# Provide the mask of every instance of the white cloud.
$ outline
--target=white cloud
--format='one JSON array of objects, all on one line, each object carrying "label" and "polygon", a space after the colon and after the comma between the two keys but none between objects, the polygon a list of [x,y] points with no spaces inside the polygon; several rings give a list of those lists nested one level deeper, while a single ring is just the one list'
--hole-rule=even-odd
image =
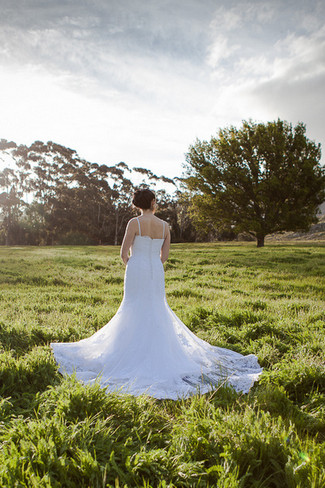
[{"label": "white cloud", "polygon": [[207,64],[213,68],[216,68],[223,59],[226,59],[234,53],[239,47],[238,45],[234,45],[230,46],[226,37],[222,35],[218,35],[211,45],[208,47],[207,60]]},{"label": "white cloud", "polygon": [[295,81],[302,79],[312,78],[324,72],[325,70],[325,28],[322,27],[311,35],[302,35],[298,36],[293,33],[291,33],[284,39],[275,44],[275,48],[282,57],[277,60],[277,76],[287,76],[288,82]]},{"label": "white cloud", "polygon": [[275,15],[277,6],[275,0],[272,3],[268,1],[242,1],[230,2],[226,5],[221,5],[216,8],[214,12],[213,17],[210,23],[210,27],[213,31],[218,32],[237,31],[247,23],[252,23],[253,21],[255,25],[271,23]]},{"label": "white cloud", "polygon": [[0,121],[0,136],[22,142],[51,139],[74,148],[86,159],[115,163],[124,160],[132,166],[145,166],[157,173],[170,176],[181,173],[182,156],[196,137],[207,139],[220,127],[241,122],[249,117],[266,120],[280,116],[294,122],[302,119],[312,129],[324,126],[324,29],[324,2],[311,0],[308,7],[300,0],[247,1],[233,0],[163,0],[108,0],[79,0],[48,2],[37,0],[26,0],[23,6],[17,0],[3,1],[7,5],[0,20],[0,64],[2,68],[0,99],[2,114]]},{"label": "white cloud", "polygon": [[225,6],[221,6],[216,9],[214,13],[213,18],[210,23],[210,29],[215,32],[225,31],[229,31],[234,29],[242,25],[242,19],[240,13],[236,8],[226,8]]},{"label": "white cloud", "polygon": [[325,34],[323,27],[309,35],[298,35],[292,32],[276,44],[273,56],[265,57],[261,59],[251,58],[242,61],[240,68],[243,74],[247,74],[250,66],[259,65],[257,72],[252,69],[252,79],[242,86],[242,94],[255,117],[268,119],[281,117],[295,124],[300,121],[306,123],[308,136],[325,145],[323,128],[325,124]]},{"label": "white cloud", "polygon": [[256,83],[269,82],[272,80],[281,80],[281,82],[290,85],[296,81],[305,80],[311,80],[325,72],[325,33],[318,31],[309,36],[305,35],[296,36],[298,35],[291,33],[283,39],[279,40],[275,45],[273,50],[265,54],[261,54],[254,56],[241,57],[235,64],[240,79],[251,78]]},{"label": "white cloud", "polygon": [[[59,77],[43,70],[30,67],[12,70],[2,77],[1,84],[0,103],[3,108],[0,123],[0,131],[1,137],[12,139],[19,143],[30,143],[34,140],[51,140],[76,149],[81,156],[93,161],[117,163],[122,159],[132,165],[150,167],[154,172],[173,176],[180,173],[181,164],[184,159],[183,155],[198,134],[207,129],[211,123],[211,119],[208,115],[209,108],[208,99],[195,81],[184,85],[184,78],[175,71],[163,77],[163,69],[150,70],[150,66],[136,66],[136,62],[130,69],[138,84],[150,85],[153,91],[153,98],[146,100],[131,92],[115,91],[96,84],[90,79],[63,74]],[[83,95],[91,91],[95,92],[92,97]],[[100,97],[96,93],[96,87],[100,91]]]}]

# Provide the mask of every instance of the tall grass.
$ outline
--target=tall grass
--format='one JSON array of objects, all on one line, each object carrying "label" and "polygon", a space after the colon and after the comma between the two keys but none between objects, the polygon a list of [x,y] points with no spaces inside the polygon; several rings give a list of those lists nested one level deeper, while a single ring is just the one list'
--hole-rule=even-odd
[{"label": "tall grass", "polygon": [[136,397],[108,393],[96,385],[84,386],[73,377],[63,378],[58,371],[48,343],[56,341],[75,341],[88,336],[103,326],[115,313],[122,298],[124,270],[115,247],[0,248],[0,338],[1,342],[0,383],[0,487],[256,487],[285,487],[316,488],[325,486],[325,306],[325,247],[318,245],[278,245],[257,249],[251,245],[177,244],[172,247],[171,256],[166,266],[166,288],[169,304],[191,330],[214,345],[230,348],[243,354],[255,353],[265,370],[248,395],[239,394],[225,385],[210,394],[177,401],[159,401],[147,396]]}]

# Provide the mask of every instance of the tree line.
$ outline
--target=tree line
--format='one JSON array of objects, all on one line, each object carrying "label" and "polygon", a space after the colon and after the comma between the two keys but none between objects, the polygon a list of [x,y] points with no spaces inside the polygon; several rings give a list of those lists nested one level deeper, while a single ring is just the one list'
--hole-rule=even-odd
[{"label": "tree line", "polygon": [[263,246],[266,235],[277,231],[306,230],[316,221],[319,206],[325,199],[325,173],[321,162],[321,146],[306,137],[306,126],[300,122],[294,128],[288,122],[279,120],[263,124],[245,120],[240,128],[230,127],[220,130],[209,142],[197,140],[186,153],[185,173],[182,178],[171,179],[153,174],[150,170],[138,167],[130,168],[124,161],[112,166],[90,162],[79,157],[77,151],[52,142],[35,141],[29,147],[2,139],[0,143],[0,155],[4,169],[0,171],[0,245],[121,244],[127,221],[137,213],[130,203],[134,189],[149,187],[156,192],[158,204],[157,216],[169,222],[173,242],[237,238],[256,239],[258,246]]},{"label": "tree line", "polygon": [[[2,213],[0,236],[0,244],[11,245],[98,244],[120,244],[122,239],[127,221],[136,214],[131,205],[132,195],[135,189],[134,179],[138,180],[137,188],[149,186],[155,190],[159,204],[157,215],[169,222],[175,240],[195,240],[196,234],[188,214],[188,202],[182,200],[179,189],[174,181],[163,176],[157,176],[145,168],[130,168],[123,161],[114,166],[92,163],[81,158],[76,151],[50,141],[46,143],[37,141],[29,146],[21,145],[2,139],[0,145],[3,163],[8,164],[0,173],[0,206]],[[167,192],[164,187],[173,187],[173,193]]]}]

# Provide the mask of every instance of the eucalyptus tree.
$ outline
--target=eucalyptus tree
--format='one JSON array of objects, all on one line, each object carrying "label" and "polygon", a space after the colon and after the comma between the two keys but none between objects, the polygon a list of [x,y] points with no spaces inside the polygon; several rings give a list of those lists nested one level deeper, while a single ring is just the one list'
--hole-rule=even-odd
[{"label": "eucalyptus tree", "polygon": [[[135,188],[130,178],[126,177],[125,173],[126,173],[125,163],[120,163],[117,165],[109,168],[110,173],[110,177],[113,181],[112,189],[113,191],[113,195],[112,202],[115,213],[114,238],[114,246],[121,242],[127,221],[133,216],[131,205],[132,195],[135,189]],[[128,172],[132,174],[132,170],[127,168]]]},{"label": "eucalyptus tree", "polygon": [[4,168],[4,170],[0,172],[0,205],[1,215],[0,232],[3,234],[5,245],[9,245],[13,243],[13,239],[14,229],[16,228],[19,217],[21,204],[21,194],[18,189],[18,180],[14,171],[9,168]]},{"label": "eucalyptus tree", "polygon": [[[51,141],[46,142],[36,141],[29,145],[21,145],[1,139],[0,144],[0,154],[6,162],[10,159],[12,164],[0,173],[0,207],[2,215],[0,242],[10,244],[119,244],[122,240],[127,221],[137,213],[131,206],[132,194],[136,188],[150,187],[156,192],[159,205],[157,215],[168,221],[171,227],[174,240],[184,240],[184,236],[189,234],[184,229],[184,210],[177,191],[173,196],[165,190],[167,186],[177,188],[176,179],[171,179],[164,176],[158,176],[148,169],[137,167],[131,169],[126,163],[121,162],[114,166],[98,163],[92,163],[81,158],[76,151]],[[179,213],[183,215],[179,226]]]},{"label": "eucalyptus tree", "polygon": [[21,240],[21,231],[19,221],[25,207],[24,195],[28,187],[28,174],[23,175],[17,172],[10,164],[13,152],[16,148],[16,143],[2,139],[0,141],[0,158],[3,168],[0,172],[0,242],[3,242],[7,245],[14,244],[18,234]]},{"label": "eucalyptus tree", "polygon": [[11,171],[23,191],[29,192],[32,202],[27,209],[24,216],[25,220],[32,219],[37,223],[36,227],[42,244],[51,244],[62,241],[67,233],[73,241],[73,235],[77,234],[90,242],[94,243],[100,241],[100,218],[93,217],[100,214],[100,209],[105,208],[110,189],[106,180],[107,174],[103,176],[94,165],[85,160],[80,158],[76,151],[50,141],[46,143],[37,140],[29,146],[13,144],[3,140],[0,150],[8,152],[15,163],[15,169]]}]

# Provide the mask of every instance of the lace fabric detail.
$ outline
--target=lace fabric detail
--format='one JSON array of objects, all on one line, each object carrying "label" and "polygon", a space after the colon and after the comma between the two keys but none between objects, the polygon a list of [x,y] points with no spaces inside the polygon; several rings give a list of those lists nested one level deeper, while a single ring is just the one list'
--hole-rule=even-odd
[{"label": "lace fabric detail", "polygon": [[98,382],[109,391],[116,391],[138,395],[144,393],[154,397],[176,399],[189,396],[198,392],[205,393],[224,383],[230,384],[238,391],[247,392],[262,372],[255,355],[244,356],[231,350],[213,346],[193,334],[170,308],[166,300],[164,278],[164,269],[160,259],[160,252],[164,239],[153,239],[148,236],[139,235],[135,237],[131,251],[131,256],[126,267],[124,283],[124,296],[117,313],[106,325],[90,337],[74,343],[52,343],[51,346],[60,371],[64,374],[75,373],[77,378],[86,383]]}]

